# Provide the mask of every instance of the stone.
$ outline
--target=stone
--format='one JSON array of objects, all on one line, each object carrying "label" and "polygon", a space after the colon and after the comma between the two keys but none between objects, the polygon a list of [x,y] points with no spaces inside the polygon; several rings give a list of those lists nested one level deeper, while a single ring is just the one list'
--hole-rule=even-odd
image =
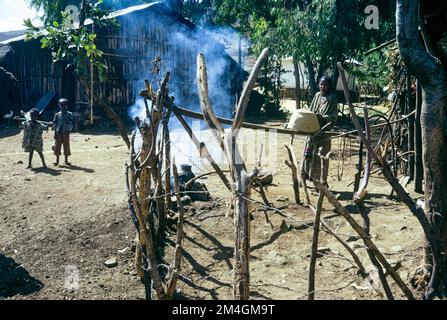
[{"label": "stone", "polygon": [[401,261],[399,260],[397,260],[389,259],[388,262],[392,268],[396,270],[400,268],[402,265]]},{"label": "stone", "polygon": [[128,251],[126,250],[129,250],[129,247],[126,247],[126,248],[119,250],[118,251],[119,254],[123,254]]},{"label": "stone", "polygon": [[317,257],[322,257],[322,256],[331,252],[331,249],[328,247],[321,247],[317,249]]},{"label": "stone", "polygon": [[404,281],[408,280],[409,276],[409,272],[407,271],[402,271],[398,273],[400,274],[399,275],[402,279]]},{"label": "stone", "polygon": [[266,266],[273,265],[279,266],[280,265],[285,265],[287,262],[286,258],[282,256],[281,257],[277,251],[271,251],[267,256],[266,258],[267,262],[266,261]]},{"label": "stone", "polygon": [[117,259],[114,257],[113,257],[109,259],[104,262],[105,264],[108,268],[112,268],[116,266],[117,266],[118,262],[117,264]]},{"label": "stone", "polygon": [[357,236],[350,236],[344,241],[349,242],[354,242],[359,240],[360,238]]},{"label": "stone", "polygon": [[283,220],[280,227],[281,232],[286,233],[291,230],[291,224],[286,222],[287,221]]},{"label": "stone", "polygon": [[390,251],[393,253],[398,253],[403,251],[402,247],[397,245],[398,246],[395,246],[391,247]]},{"label": "stone", "polygon": [[276,201],[281,202],[288,202],[289,200],[289,198],[287,197],[281,196],[277,198]]}]

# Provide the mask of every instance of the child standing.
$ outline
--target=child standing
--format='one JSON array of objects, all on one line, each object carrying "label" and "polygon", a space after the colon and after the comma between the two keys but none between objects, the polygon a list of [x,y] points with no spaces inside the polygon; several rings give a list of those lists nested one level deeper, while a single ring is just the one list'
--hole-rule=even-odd
[{"label": "child standing", "polygon": [[34,150],[38,153],[41,159],[44,168],[47,168],[42,151],[43,153],[43,139],[42,137],[43,131],[47,129],[51,124],[45,125],[37,121],[39,111],[35,109],[32,109],[29,114],[30,115],[30,119],[23,122],[22,125],[24,132],[22,144],[24,151],[29,153],[29,159],[27,169],[32,168],[32,161]]},{"label": "child standing", "polygon": [[56,155],[56,161],[53,165],[59,165],[59,158],[61,154],[61,149],[63,144],[64,149],[65,163],[67,165],[71,165],[67,158],[71,155],[70,144],[70,132],[73,131],[74,123],[74,119],[72,113],[68,111],[68,100],[64,98],[59,100],[59,106],[61,111],[56,114],[53,121],[54,122],[55,138],[54,154]]}]

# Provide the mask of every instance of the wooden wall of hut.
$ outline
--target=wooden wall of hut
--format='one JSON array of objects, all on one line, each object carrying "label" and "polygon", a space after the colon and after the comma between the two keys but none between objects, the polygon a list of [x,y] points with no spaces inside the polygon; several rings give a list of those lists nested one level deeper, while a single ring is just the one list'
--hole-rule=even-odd
[{"label": "wooden wall of hut", "polygon": [[[169,15],[164,10],[148,9],[133,12],[117,17],[119,27],[95,28],[97,35],[97,47],[104,52],[104,60],[108,70],[105,81],[99,81],[99,77],[95,74],[94,79],[95,89],[105,101],[117,111],[124,114],[129,106],[135,103],[138,93],[144,86],[143,82],[145,78],[151,79],[152,60],[157,56],[161,58],[163,69],[171,72],[171,79],[169,83],[170,94],[181,100],[187,98],[191,101],[195,101],[197,96],[195,80],[195,58],[202,44],[210,39],[195,35],[195,26],[176,15]],[[74,80],[74,72],[67,72],[61,64],[53,64],[49,50],[41,49],[39,40],[23,41],[10,42],[12,51],[1,61],[1,65],[7,65],[6,69],[15,74],[18,80],[21,94],[21,103],[24,108],[31,107],[44,95],[49,92],[56,92],[58,98],[69,95],[75,100],[75,110],[83,112],[88,106],[89,98],[79,83]],[[73,82],[73,94],[67,93],[68,86],[64,84]],[[238,83],[228,76],[227,83]],[[230,64],[230,72],[235,67]]]},{"label": "wooden wall of hut", "polygon": [[59,64],[53,64],[51,58],[51,53],[47,50],[41,49],[39,41],[32,40],[28,42],[22,41],[18,41],[10,44],[10,52],[6,55],[2,61],[2,66],[15,75],[19,87],[20,97],[19,96],[20,103],[24,110],[31,108],[43,95],[49,92],[56,92],[58,96],[62,96],[62,66]]},{"label": "wooden wall of hut", "polygon": [[[151,79],[152,60],[157,56],[161,57],[163,71],[171,71],[170,93],[182,97],[196,95],[194,69],[196,52],[187,39],[192,37],[191,30],[174,19],[168,16],[161,16],[155,12],[145,11],[141,13],[134,13],[118,18],[119,28],[108,27],[97,30],[98,36],[98,48],[103,51],[107,70],[107,81],[100,83],[96,81],[96,89],[105,100],[112,106],[129,106],[135,102],[137,92],[144,87],[142,80],[146,78]],[[83,90],[79,90],[77,99],[82,100]],[[175,38],[171,37],[180,32],[185,36]]]}]

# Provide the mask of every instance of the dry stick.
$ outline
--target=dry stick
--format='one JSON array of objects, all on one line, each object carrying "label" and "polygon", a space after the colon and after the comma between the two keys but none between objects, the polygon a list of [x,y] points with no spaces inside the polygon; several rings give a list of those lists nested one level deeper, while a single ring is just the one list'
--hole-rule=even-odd
[{"label": "dry stick", "polygon": [[337,63],[340,73],[340,74],[346,99],[351,111],[351,117],[361,139],[368,150],[373,160],[375,160],[381,167],[383,175],[401,200],[405,203],[418,220],[422,227],[426,237],[433,252],[434,259],[434,263],[438,263],[437,258],[439,255],[439,248],[432,229],[426,216],[423,209],[417,206],[416,203],[409,195],[393,174],[386,162],[384,163],[373,149],[366,139],[365,135],[363,133],[358,119],[351,102],[344,71],[342,67],[341,63]]},{"label": "dry stick", "polygon": [[[283,134],[296,135],[308,135],[308,133],[294,130],[274,127],[256,124],[244,122],[242,124],[242,128],[265,130],[272,131]],[[177,112],[182,115],[190,118],[200,120],[204,120],[204,114],[186,109],[179,106],[170,106]],[[234,121],[233,119],[224,118],[215,116],[215,118],[222,124],[229,125],[233,125]]]},{"label": "dry stick", "polygon": [[[360,213],[364,223],[364,228],[365,232],[369,235],[370,226],[370,222],[368,214],[368,210],[364,204],[364,200],[366,196],[366,190],[369,180],[371,169],[371,164],[372,162],[370,153],[367,149],[366,153],[366,157],[365,172],[361,183],[358,190],[354,194],[354,202]],[[388,282],[381,266],[372,252],[367,248],[367,253],[373,265],[375,266],[386,295],[389,300],[394,300],[394,297],[390,288]],[[366,138],[369,143],[371,143],[371,137],[370,130],[368,113],[368,109],[364,106],[364,118]],[[360,167],[362,165],[360,162]],[[361,141],[361,145],[363,144]]]},{"label": "dry stick", "polygon": [[382,267],[375,256],[373,252],[372,253],[368,247],[367,249],[367,253],[372,263],[375,267],[377,271],[384,290],[388,300],[394,300],[394,297],[390,288],[384,272]]},{"label": "dry stick", "polygon": [[315,213],[315,218],[313,234],[311,254],[309,267],[308,286],[308,300],[314,300],[315,296],[315,272],[317,255],[318,243],[319,232],[320,226],[320,219],[323,201],[324,201],[324,194],[320,191],[317,202],[317,205]]},{"label": "dry stick", "polygon": [[[353,130],[339,134],[328,137],[328,139],[332,139],[339,138],[344,136],[351,135],[352,137],[356,137],[358,136],[354,136],[353,133],[358,133],[357,129],[355,130]],[[416,111],[412,111],[412,112],[405,116],[399,119],[389,122],[390,125],[393,124],[401,122],[408,119],[410,117],[415,114]],[[370,129],[383,127],[388,125],[388,123],[382,123],[384,124],[379,124],[371,126],[369,127],[372,128]],[[331,132],[327,133],[330,134],[331,134]]]},{"label": "dry stick", "polygon": [[360,142],[358,154],[358,169],[355,175],[353,185],[354,183],[354,187],[353,200],[355,200],[355,194],[358,189],[360,184],[361,176],[363,169],[363,143],[361,140]]},{"label": "dry stick", "polygon": [[[143,262],[142,250],[143,251],[139,236],[141,231],[139,221],[137,216],[135,210],[132,194],[130,186],[130,179],[129,170],[130,166],[126,163],[125,177],[127,194],[128,194],[128,207],[130,211],[130,214],[136,230],[137,239],[135,239],[136,243],[135,259],[135,265],[138,276],[143,279],[145,288],[145,292],[146,300],[152,300],[151,285],[151,280],[150,275],[148,271],[147,264],[147,259],[145,255]],[[146,264],[142,267],[142,263]]]},{"label": "dry stick", "polygon": [[165,130],[164,137],[164,167],[166,171],[164,177],[165,186],[166,202],[166,207],[169,209],[167,210],[172,209],[172,205],[171,196],[169,195],[171,192],[171,174],[170,170],[171,162],[170,164],[171,153],[171,149],[170,145],[171,143],[170,138],[169,129],[166,124],[163,125],[167,126],[163,129]]},{"label": "dry stick", "polygon": [[[265,130],[274,131],[281,134],[287,134],[292,136],[297,135],[303,135],[308,136],[308,133],[289,129],[279,128],[274,127],[255,124],[251,123],[243,122],[242,126],[243,128]],[[165,103],[173,112],[186,117],[199,120],[204,120],[204,115],[201,113],[195,112],[179,106],[176,106],[173,102],[166,99]],[[358,131],[356,130],[352,130],[350,131],[341,133],[333,131],[325,131],[325,134],[328,135],[328,139],[333,139],[345,136],[349,136],[356,137],[356,135],[352,135]],[[232,125],[234,121],[233,119],[224,118],[215,116],[217,117],[215,118],[223,124]],[[405,120],[409,117],[415,113],[413,112],[403,117],[393,121],[389,123],[392,124],[400,122]],[[378,124],[370,127],[373,128],[378,128],[386,126],[388,124]]]},{"label": "dry stick", "polygon": [[[320,220],[321,225],[323,226],[324,230],[330,234],[335,237],[335,238],[348,252],[350,254],[357,265],[361,276],[370,283],[373,288],[380,297],[383,297],[383,293],[376,287],[373,281],[370,276],[366,273],[366,270],[361,262],[359,257],[349,245],[334,231],[332,229],[326,222],[322,217]],[[313,211],[314,214],[316,214],[317,210],[311,206],[308,207]]]},{"label": "dry stick", "polygon": [[182,253],[182,243],[184,235],[183,228],[184,210],[183,205],[181,200],[179,182],[178,172],[174,159],[172,169],[173,167],[174,186],[175,196],[176,196],[178,212],[179,212],[177,226],[177,235],[176,244],[173,263],[170,269],[170,273],[167,278],[168,279],[166,291],[166,295],[167,299],[172,299],[173,297],[176,285],[180,270]]},{"label": "dry stick", "polygon": [[130,142],[127,133],[127,129],[124,124],[120,117],[108,106],[96,92],[91,92],[90,88],[88,84],[82,76],[78,77],[79,81],[84,88],[87,92],[88,94],[93,95],[94,99],[98,102],[100,107],[106,114],[110,119],[114,121],[118,128],[120,132],[120,134],[126,144],[127,147],[130,148]]},{"label": "dry stick", "polygon": [[[358,190],[354,193],[354,202],[358,208],[364,221],[364,228],[367,234],[369,234],[370,224],[367,210],[363,203],[366,196],[366,190],[369,180],[371,169],[371,164],[372,162],[370,153],[367,149],[366,154],[366,162],[364,175]],[[364,113],[366,138],[369,143],[371,143],[371,137],[369,125],[368,109],[365,106]]]},{"label": "dry stick", "polygon": [[199,141],[188,124],[179,112],[173,107],[172,110],[183,127],[189,136],[196,147],[198,151],[201,158],[206,158],[210,164],[219,176],[223,182],[227,189],[231,191],[231,185],[229,181],[225,175],[222,170],[217,164],[210,154],[205,144]]},{"label": "dry stick", "polygon": [[[241,254],[240,256],[241,272],[240,276],[235,273],[236,286],[239,287],[235,291],[235,296],[245,300],[250,298],[249,275],[250,245],[250,222],[248,210],[249,203],[244,198],[250,197],[250,188],[258,173],[258,169],[255,169],[250,175],[245,172],[244,164],[237,149],[236,139],[239,131],[243,124],[245,113],[251,93],[254,87],[259,73],[263,64],[269,53],[269,49],[265,48],[261,53],[256,62],[241,95],[236,111],[235,119],[229,135],[226,140],[227,144],[227,148],[231,156],[231,165],[236,186],[237,197],[236,198],[236,209],[235,220],[238,220],[237,227],[239,224],[241,233],[240,246]],[[238,277],[242,279],[241,283],[237,284]],[[242,164],[235,163],[239,160]]]},{"label": "dry stick", "polygon": [[[215,171],[210,171],[212,172],[207,172],[196,176],[190,180],[185,184],[185,189],[188,189],[191,184],[197,180],[205,177],[210,175],[217,174],[217,172]],[[222,170],[223,173],[227,173],[230,171],[228,170]]]},{"label": "dry stick", "polygon": [[[261,196],[261,197],[264,202],[266,206],[271,207],[273,207],[272,206],[267,197],[263,186],[261,182],[257,181],[255,181],[255,184],[259,187],[259,191],[258,191]],[[256,188],[255,190],[257,191]]]},{"label": "dry stick", "polygon": [[150,226],[148,227],[145,220],[144,215],[141,210],[140,201],[137,195],[135,168],[134,155],[134,151],[135,131],[132,137],[130,147],[130,163],[131,191],[133,203],[135,211],[140,227],[140,242],[145,249],[149,272],[153,281],[153,286],[159,300],[165,299],[165,291],[162,284],[161,278],[159,273],[154,249],[153,238]]},{"label": "dry stick", "polygon": [[289,160],[285,160],[285,164],[291,169],[292,173],[293,187],[295,199],[295,203],[299,205],[300,204],[301,204],[299,191],[298,170],[298,165],[293,151],[291,146],[285,145],[285,147],[287,150],[289,156]]},{"label": "dry stick", "polygon": [[[320,229],[320,224],[322,207],[324,199],[323,193],[320,190],[317,202],[317,206],[315,212],[315,218],[313,236],[312,242],[310,262],[309,266],[308,287],[308,300],[314,300],[315,296],[314,291],[315,293],[315,274],[317,254],[319,233]],[[325,156],[321,155],[322,147],[318,151],[318,155],[321,159],[321,164],[323,167],[323,162],[325,159],[329,159],[330,152]],[[321,174],[323,175],[324,170],[321,170]]]},{"label": "dry stick", "polygon": [[374,48],[369,50],[362,55],[366,56],[372,53],[380,50],[385,47],[390,45],[396,43],[396,38],[393,39],[382,44]]},{"label": "dry stick", "polygon": [[[364,224],[363,228],[368,235],[370,234],[370,222],[368,214],[368,210],[364,204],[364,200],[366,196],[366,190],[369,180],[371,169],[371,163],[372,163],[370,154],[368,150],[366,150],[366,157],[365,172],[362,180],[359,187],[354,193],[354,202],[360,213]],[[367,248],[367,253],[372,263],[375,267],[377,271],[384,290],[388,300],[394,300],[394,297],[390,288],[388,282],[381,266],[372,252]],[[370,126],[369,125],[368,109],[364,106],[364,118],[366,138],[369,143],[371,142]],[[359,164],[359,173],[360,175],[363,160],[361,158]],[[360,145],[362,150],[363,143],[361,140]]]},{"label": "dry stick", "polygon": [[201,108],[203,113],[204,119],[207,124],[210,128],[212,133],[215,137],[224,151],[224,142],[225,132],[211,107],[211,102],[209,98],[208,91],[208,83],[206,66],[205,61],[203,54],[199,54],[197,57],[197,68],[198,90]]},{"label": "dry stick", "polygon": [[[255,183],[259,188],[259,192],[265,204],[265,206],[269,207],[273,207],[272,206],[267,197],[265,193],[264,189],[262,185],[259,181],[256,181]],[[268,222],[273,230],[274,227],[270,220],[268,216],[267,210],[264,209],[263,211],[267,224]],[[255,188],[254,190],[256,190]]]},{"label": "dry stick", "polygon": [[318,190],[324,194],[324,195],[335,208],[338,213],[343,216],[346,220],[362,239],[366,247],[376,256],[379,261],[384,267],[387,273],[389,273],[399,287],[408,299],[414,300],[414,296],[410,290],[405,284],[395,270],[390,266],[388,262],[380,252],[361,226],[355,221],[347,211],[328,189],[324,186],[318,181],[314,180],[313,182],[315,186]]},{"label": "dry stick", "polygon": [[[164,237],[164,234],[166,226],[166,221],[165,200],[163,196],[164,191],[163,190],[162,179],[159,166],[159,160],[157,154],[157,139],[159,126],[161,119],[165,96],[167,95],[167,84],[170,77],[170,73],[166,72],[156,96],[155,107],[151,111],[152,122],[150,127],[153,129],[152,148],[151,146],[150,165],[153,178],[156,184],[155,193],[155,200],[157,205],[158,223],[156,238],[157,241]],[[148,81],[144,80],[147,86]],[[162,140],[166,137],[162,136]]]},{"label": "dry stick", "polygon": [[153,134],[153,130],[150,128],[143,121],[143,126],[139,125],[142,123],[137,122],[138,127],[141,136],[142,142],[139,156],[141,165],[140,166],[139,191],[141,202],[141,209],[144,217],[147,217],[149,213],[149,196],[151,192],[151,172],[145,164],[145,159],[150,157],[151,153],[152,140],[154,139]]},{"label": "dry stick", "polygon": [[166,195],[166,206],[168,210],[172,209],[172,203],[170,194],[171,192],[171,174],[170,169],[171,165],[170,160],[171,162],[171,145],[169,127],[169,121],[171,114],[171,110],[168,108],[163,117],[162,122],[162,129],[163,143],[162,147],[164,152],[164,156],[163,156],[165,172],[164,177],[165,189],[164,191]]},{"label": "dry stick", "polygon": [[249,262],[250,244],[248,204],[246,199],[250,194],[250,188],[258,172],[257,168],[250,174],[245,173],[245,166],[238,151],[236,141],[237,134],[243,123],[243,120],[249,97],[254,86],[257,76],[268,53],[268,49],[264,49],[257,61],[254,67],[247,83],[244,89],[236,111],[235,120],[228,136],[226,138],[225,133],[219,121],[215,115],[209,99],[205,60],[202,54],[197,55],[197,74],[200,104],[207,125],[212,129],[212,133],[220,144],[230,165],[230,170],[232,174],[234,186],[232,186],[233,193],[236,197],[235,230],[235,244],[234,285],[234,294],[236,299],[249,299],[250,295],[249,286]]},{"label": "dry stick", "polygon": [[[230,170],[234,184],[230,184],[233,195],[236,200],[234,219],[235,246],[234,251],[235,256],[234,271],[234,279],[233,290],[235,299],[249,299],[249,294],[245,290],[249,283],[247,277],[246,268],[243,264],[242,257],[244,253],[242,246],[243,240],[241,219],[245,218],[243,216],[244,212],[238,209],[245,209],[238,206],[243,203],[240,200],[240,196],[237,192],[236,188],[240,189],[240,181],[236,175],[237,170],[234,159],[231,152],[233,145],[230,145],[230,150],[226,150],[228,146],[225,142],[225,133],[214,113],[208,95],[207,74],[204,56],[200,53],[197,57],[197,75],[200,106],[204,115],[204,119],[206,123],[212,130],[214,136],[220,145],[225,154],[227,160],[230,166]],[[244,262],[248,262],[247,258]],[[244,239],[246,241],[249,239]]]}]

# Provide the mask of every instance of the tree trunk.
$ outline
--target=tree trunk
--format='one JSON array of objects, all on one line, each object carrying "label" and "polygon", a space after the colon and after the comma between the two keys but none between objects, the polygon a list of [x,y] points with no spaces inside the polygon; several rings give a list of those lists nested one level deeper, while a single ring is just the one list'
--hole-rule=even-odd
[{"label": "tree trunk", "polygon": [[[335,93],[336,93],[337,89],[337,85],[339,77],[339,71],[337,67],[337,62],[335,62],[334,65],[334,69],[332,79],[332,86]],[[335,61],[339,61],[338,59]]]},{"label": "tree trunk", "polygon": [[316,94],[318,90],[317,87],[317,83],[315,78],[315,74],[314,67],[311,60],[310,56],[307,53],[305,56],[305,60],[306,66],[308,73],[309,83],[311,91],[311,95],[312,97]]},{"label": "tree trunk", "polygon": [[[414,138],[415,138],[414,134],[415,128],[414,124],[415,122],[415,117],[411,115],[408,119],[408,151],[414,151],[415,147]],[[407,75],[406,84],[406,96],[407,106],[406,110],[407,114],[409,114],[414,111],[415,105],[414,107],[414,102],[411,90],[411,82],[410,77],[411,76]],[[414,181],[415,167],[415,157],[413,153],[410,153],[409,156],[408,169],[408,173],[410,181]]]},{"label": "tree trunk", "polygon": [[445,252],[447,252],[447,199],[445,195],[447,191],[447,148],[446,129],[447,83],[443,67],[424,49],[419,39],[418,24],[418,14],[419,0],[398,0],[396,18],[398,45],[402,59],[409,71],[420,81],[422,92],[421,124],[423,148],[423,159],[425,179],[425,212],[435,239],[435,247],[431,247],[433,264],[430,281],[424,297],[428,299],[436,297],[445,297],[447,293],[447,258]]},{"label": "tree trunk", "polygon": [[301,105],[301,99],[300,92],[301,94],[300,78],[299,65],[299,61],[295,58],[293,58],[294,71],[295,83],[296,103],[296,109],[300,109]]},{"label": "tree trunk", "polygon": [[422,140],[421,121],[420,123],[421,118],[422,98],[422,92],[421,87],[419,81],[417,81],[416,88],[416,104],[415,127],[415,187],[414,191],[418,193],[423,193],[422,180],[423,182],[423,169],[422,148]]},{"label": "tree trunk", "polygon": [[275,95],[275,102],[278,109],[279,111],[281,104],[281,82],[282,66],[281,61],[279,58],[276,63],[276,76]]}]

